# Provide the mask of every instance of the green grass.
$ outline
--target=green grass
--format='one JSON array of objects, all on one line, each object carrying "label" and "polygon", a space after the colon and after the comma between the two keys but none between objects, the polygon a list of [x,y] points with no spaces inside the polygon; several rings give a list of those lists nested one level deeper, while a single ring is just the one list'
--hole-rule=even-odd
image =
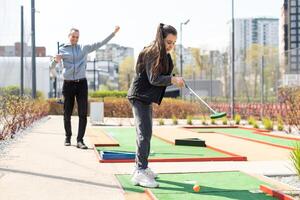
[{"label": "green grass", "polygon": [[295,170],[299,178],[300,178],[300,143],[296,143],[294,147],[296,148],[291,152],[291,160],[293,164]]},{"label": "green grass", "polygon": [[[204,157],[202,158],[209,157],[228,157],[228,155],[203,147],[176,146],[168,143],[153,136],[151,140],[151,149],[150,158],[197,158]],[[105,128],[105,131],[119,142],[120,146],[118,147],[97,147],[97,150],[128,151],[135,152],[136,148],[135,128]]]},{"label": "green grass", "polygon": [[[210,172],[206,173],[190,173],[168,174],[160,174],[157,180],[161,186],[159,188],[151,189],[151,190],[158,199],[167,200],[183,200],[181,199],[196,200],[200,199],[203,200],[227,200],[231,199],[242,200],[267,200],[276,199],[265,195],[261,193],[257,193],[261,184],[267,184],[255,178],[245,174],[241,172]],[[126,192],[142,192],[145,190],[138,186],[133,186],[130,181],[130,175],[117,175],[117,177]],[[195,183],[199,184],[201,188],[200,193],[196,193],[191,189]]]},{"label": "green grass", "polygon": [[225,133],[236,136],[253,139],[257,140],[274,144],[286,146],[290,147],[294,147],[296,141],[286,139],[282,138],[277,138],[269,136],[261,135],[252,133],[252,130],[247,130],[236,128],[227,128],[225,129],[219,128],[215,129],[197,129],[197,130],[202,132],[205,131],[212,131],[216,132]]}]

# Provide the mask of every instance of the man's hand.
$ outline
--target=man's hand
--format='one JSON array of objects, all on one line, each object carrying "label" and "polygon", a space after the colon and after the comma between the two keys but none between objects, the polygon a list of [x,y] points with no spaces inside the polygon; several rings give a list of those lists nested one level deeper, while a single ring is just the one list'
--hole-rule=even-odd
[{"label": "man's hand", "polygon": [[172,77],[171,82],[173,83],[171,84],[175,84],[177,87],[181,88],[184,87],[184,81],[182,77]]},{"label": "man's hand", "polygon": [[60,63],[62,59],[62,55],[58,54],[54,57],[54,59],[56,63]]},{"label": "man's hand", "polygon": [[116,26],[114,32],[115,35],[120,29],[120,27],[118,26]]}]

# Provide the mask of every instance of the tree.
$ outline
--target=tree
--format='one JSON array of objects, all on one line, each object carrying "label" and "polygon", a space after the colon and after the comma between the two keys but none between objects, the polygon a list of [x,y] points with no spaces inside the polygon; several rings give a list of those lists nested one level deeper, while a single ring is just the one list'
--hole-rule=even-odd
[{"label": "tree", "polygon": [[258,44],[253,44],[247,49],[246,56],[246,63],[251,66],[251,74],[254,74],[254,84],[253,88],[254,98],[256,98],[259,90],[258,81],[259,79],[261,66],[263,65],[264,69],[264,76],[265,88],[266,96],[269,96],[269,92],[272,90],[275,85],[277,81],[275,76],[276,70],[279,64],[278,52],[278,48],[277,48],[270,46],[265,46]]},{"label": "tree", "polygon": [[184,68],[183,73],[183,77],[185,77],[187,79],[192,79],[193,78],[193,74],[194,68],[192,65],[185,65]]},{"label": "tree", "polygon": [[259,73],[259,67],[261,63],[261,54],[263,49],[261,45],[257,44],[253,44],[247,49],[246,54],[246,63],[251,66],[251,70],[253,74],[254,72],[254,89],[253,87],[254,98],[258,97],[257,96],[258,90],[258,86],[257,82]]},{"label": "tree", "polygon": [[130,86],[131,80],[133,77],[135,72],[134,69],[134,58],[129,56],[130,57],[126,57],[120,64],[119,69],[119,80],[120,90],[128,90]]}]

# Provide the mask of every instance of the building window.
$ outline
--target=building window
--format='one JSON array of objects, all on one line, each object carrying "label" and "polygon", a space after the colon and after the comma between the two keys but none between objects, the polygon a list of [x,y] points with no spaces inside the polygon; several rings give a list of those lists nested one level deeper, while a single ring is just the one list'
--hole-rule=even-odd
[{"label": "building window", "polygon": [[291,29],[291,34],[294,35],[296,34],[296,30],[295,29]]},{"label": "building window", "polygon": [[297,69],[297,64],[291,64],[291,69]]},{"label": "building window", "polygon": [[291,47],[292,49],[297,47],[296,43],[291,43]]},{"label": "building window", "polygon": [[296,1],[294,0],[291,1],[291,6],[296,6]]},{"label": "building window", "polygon": [[296,15],[291,15],[291,21],[296,21],[297,19]]},{"label": "building window", "polygon": [[291,36],[291,41],[294,42],[296,41],[296,36]]},{"label": "building window", "polygon": [[294,28],[296,27],[296,22],[291,22],[291,27]]},{"label": "building window", "polygon": [[292,13],[296,13],[296,7],[291,7],[290,12]]}]

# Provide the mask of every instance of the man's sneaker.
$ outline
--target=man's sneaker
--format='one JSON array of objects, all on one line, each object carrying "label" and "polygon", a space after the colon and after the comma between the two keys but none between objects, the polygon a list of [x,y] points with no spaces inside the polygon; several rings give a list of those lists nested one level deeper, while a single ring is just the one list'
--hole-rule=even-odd
[{"label": "man's sneaker", "polygon": [[88,149],[88,147],[83,143],[85,142],[77,142],[77,148],[84,149]]},{"label": "man's sneaker", "polygon": [[147,174],[145,170],[136,170],[131,180],[134,186],[135,185],[139,185],[143,187],[151,188],[155,188],[160,186],[159,185],[155,180],[154,178],[150,177],[148,173]]},{"label": "man's sneaker", "polygon": [[71,138],[66,137],[65,140],[64,145],[66,146],[70,146],[71,144]]},{"label": "man's sneaker", "polygon": [[155,173],[148,167],[149,168],[145,169],[145,173],[147,173],[149,177],[153,177],[151,178],[156,179],[158,176],[159,175]]}]

